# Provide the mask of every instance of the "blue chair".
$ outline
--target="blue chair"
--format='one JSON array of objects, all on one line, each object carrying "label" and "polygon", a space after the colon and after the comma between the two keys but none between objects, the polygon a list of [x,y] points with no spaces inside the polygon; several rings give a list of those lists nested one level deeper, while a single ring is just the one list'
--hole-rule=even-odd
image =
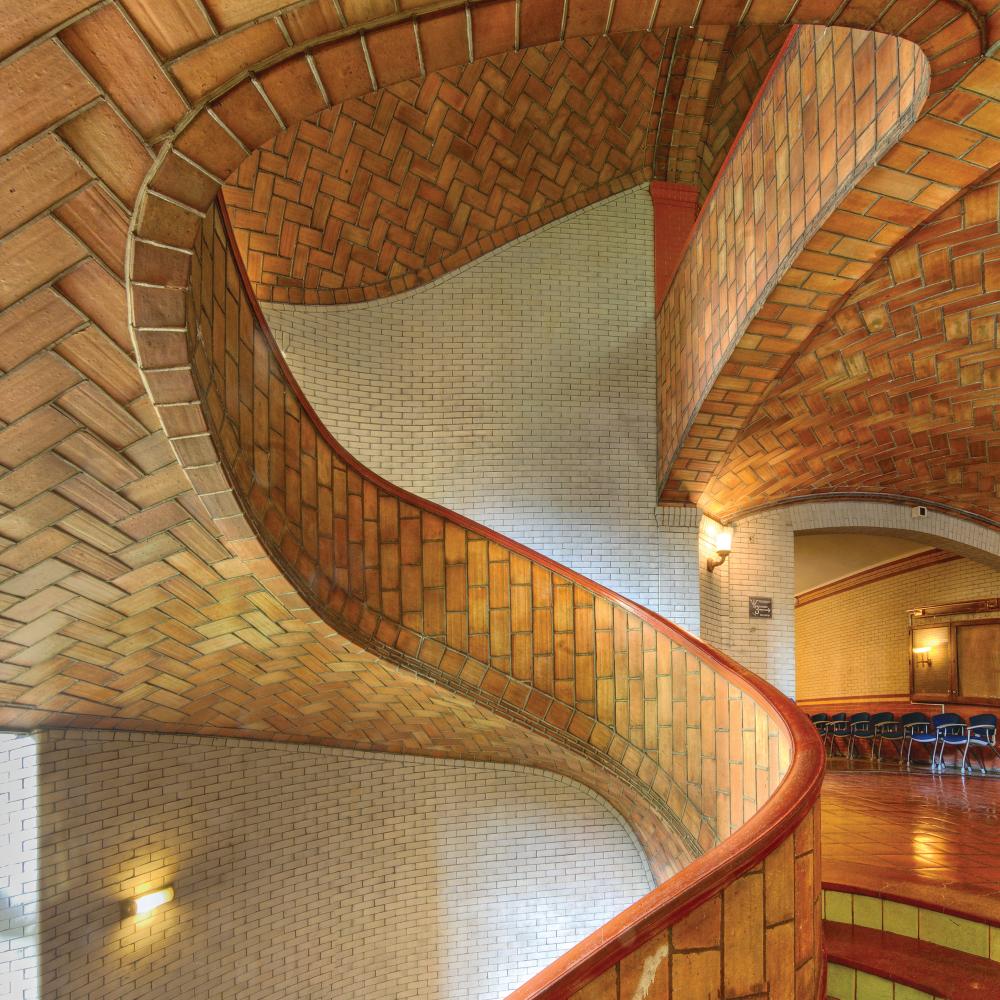
[{"label": "blue chair", "polygon": [[872,750],[876,733],[870,714],[866,712],[860,712],[852,715],[849,720],[849,735],[847,747],[847,758],[852,760],[855,741],[866,739],[872,741]]},{"label": "blue chair", "polygon": [[[896,749],[899,765],[903,764],[904,750],[908,751],[908,745],[914,733],[929,733],[932,728],[929,718],[922,712],[905,713],[899,720],[892,720],[891,713],[881,713],[890,716],[886,721],[879,721],[876,716],[876,728],[878,732],[878,756],[881,761],[885,741],[900,744]],[[907,751],[907,763],[910,756]]]},{"label": "blue chair", "polygon": [[934,716],[933,720],[929,719],[922,713],[910,713],[915,716],[919,715],[921,719],[916,719],[908,725],[904,723],[904,740],[907,744],[906,764],[910,767],[913,744],[927,746],[931,755],[932,767],[936,753],[938,736],[936,729],[936,721],[941,716]]},{"label": "blue chair", "polygon": [[934,716],[932,720],[936,731],[936,760],[932,760],[932,769],[944,769],[944,753],[949,747],[957,749],[964,747],[967,741],[966,726],[964,719],[956,713],[944,713]]},{"label": "blue chair", "polygon": [[982,773],[986,773],[983,749],[990,748],[996,756],[1000,758],[1000,751],[997,747],[997,716],[993,714],[980,714],[971,718],[966,730],[966,744],[961,767],[964,773],[970,749],[975,748],[979,757]]},{"label": "blue chair", "polygon": [[871,723],[874,730],[871,746],[871,759],[877,758],[881,763],[884,740],[902,740],[902,727],[900,723],[895,721],[893,712],[881,712],[871,716]]},{"label": "blue chair", "polygon": [[850,731],[846,713],[840,712],[831,716],[827,725],[824,736],[824,740],[828,745],[827,749],[830,756],[836,756],[836,739],[841,738],[848,739]]},{"label": "blue chair", "polygon": [[827,713],[817,713],[810,716],[810,720],[813,724],[821,736],[825,736],[825,731],[829,721],[829,717]]}]

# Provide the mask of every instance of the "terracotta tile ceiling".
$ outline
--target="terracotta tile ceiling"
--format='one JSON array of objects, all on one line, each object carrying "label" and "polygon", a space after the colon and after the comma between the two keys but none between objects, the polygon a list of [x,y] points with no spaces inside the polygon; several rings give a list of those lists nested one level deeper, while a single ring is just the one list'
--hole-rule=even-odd
[{"label": "terracotta tile ceiling", "polygon": [[260,300],[327,304],[366,300],[411,289],[545,223],[654,176],[692,186],[704,198],[789,28],[751,26],[737,29],[722,27],[684,34],[674,29],[574,39],[477,60],[466,66],[433,71],[343,103],[285,131],[250,156],[227,181],[225,193],[250,276]]},{"label": "terracotta tile ceiling", "polygon": [[230,179],[224,190],[251,279],[261,300],[329,303],[365,299],[414,287],[556,217],[649,178],[647,136],[653,130],[653,104],[666,33],[633,33],[621,36],[571,40],[479,60],[467,66],[438,71],[347,102],[289,130],[252,155]]},{"label": "terracotta tile ceiling", "polygon": [[[964,24],[970,38],[959,45],[960,17],[948,25],[949,46],[921,42],[931,59],[930,94],[916,121],[860,171],[845,188],[844,137],[852,131],[871,140],[886,135],[888,107],[870,99],[891,76],[869,74],[864,100],[839,101],[838,112],[830,117],[815,170],[793,172],[792,183],[782,184],[769,153],[761,142],[767,123],[751,128],[737,156],[742,169],[762,164],[755,182],[778,200],[779,216],[768,226],[753,204],[753,229],[737,255],[754,250],[757,268],[745,277],[715,258],[715,225],[695,232],[696,249],[685,262],[658,318],[661,354],[661,417],[661,497],[664,502],[693,502],[724,520],[757,508],[816,496],[879,497],[906,503],[931,503],[965,516],[998,523],[997,455],[991,445],[1000,433],[995,366],[999,354],[996,334],[987,329],[997,296],[991,281],[989,208],[975,212],[971,238],[948,206],[988,181],[1000,158],[996,111],[1000,88],[1000,63],[972,55],[975,23]],[[796,215],[782,212],[802,177],[819,182],[813,196],[828,207],[818,227],[804,232]],[[690,266],[726,274],[727,288],[712,300],[716,310],[696,306],[688,324],[678,320],[676,310],[696,301],[701,281]],[[863,45],[839,41],[827,81],[841,74],[844,62],[863,54]],[[729,190],[715,206],[719,226],[744,226]],[[783,67],[784,82],[765,95],[760,113],[783,100],[791,79]],[[879,131],[861,125],[872,111]],[[879,43],[879,60],[892,58],[884,43]],[[916,246],[927,239],[933,247],[926,256]],[[970,333],[960,333],[963,311]]]},{"label": "terracotta tile ceiling", "polygon": [[792,496],[877,492],[919,498],[995,521],[1000,519],[1000,337],[1000,181],[992,179],[977,186],[926,223],[858,286],[847,304],[817,330],[758,405],[702,497],[703,506],[722,517]]}]

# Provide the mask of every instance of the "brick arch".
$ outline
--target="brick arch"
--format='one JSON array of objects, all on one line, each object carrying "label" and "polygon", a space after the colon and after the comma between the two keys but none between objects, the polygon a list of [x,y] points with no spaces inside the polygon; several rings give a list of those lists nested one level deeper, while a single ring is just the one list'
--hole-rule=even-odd
[{"label": "brick arch", "polygon": [[1000,567],[1000,535],[992,529],[938,510],[929,510],[926,518],[913,518],[911,506],[868,497],[863,502],[830,500],[804,500],[789,504],[787,508],[789,523],[793,532],[802,534],[871,531],[915,540],[932,547],[942,548],[966,557]]}]

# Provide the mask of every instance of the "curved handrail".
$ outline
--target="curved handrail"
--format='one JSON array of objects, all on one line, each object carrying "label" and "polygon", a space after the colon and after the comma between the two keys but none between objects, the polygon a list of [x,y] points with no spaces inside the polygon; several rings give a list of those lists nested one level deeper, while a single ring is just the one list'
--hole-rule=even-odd
[{"label": "curved handrail", "polygon": [[818,796],[823,774],[823,750],[815,730],[804,714],[774,687],[713,647],[656,613],[588,579],[552,559],[481,524],[402,489],[374,473],[343,448],[323,424],[291,372],[265,318],[239,253],[222,194],[217,197],[218,209],[243,290],[276,367],[319,436],[348,469],[400,501],[462,527],[530,560],[624,609],[705,662],[754,698],[782,730],[791,748],[791,764],[780,783],[756,814],[734,833],[599,929],[514,993],[510,1000],[530,1000],[568,996],[663,930],[674,925],[762,861],[807,818]]},{"label": "curved handrail", "polygon": [[[759,693],[763,702],[771,707],[784,720],[783,710],[795,718],[802,714],[790,699],[758,675],[743,667],[730,657],[670,620],[566,566],[546,555],[474,520],[397,486],[370,469],[343,447],[332,434],[317,413],[293,374],[260,306],[241,255],[234,251],[233,256],[242,284],[262,334],[268,343],[275,361],[304,411],[311,419],[317,432],[343,462],[366,480],[406,503],[458,525],[548,568],[563,577],[621,606],[692,652],[711,661],[722,673]],[[215,202],[232,249],[237,246],[234,229],[221,190]],[[814,728],[808,723],[804,729],[812,732]]]}]

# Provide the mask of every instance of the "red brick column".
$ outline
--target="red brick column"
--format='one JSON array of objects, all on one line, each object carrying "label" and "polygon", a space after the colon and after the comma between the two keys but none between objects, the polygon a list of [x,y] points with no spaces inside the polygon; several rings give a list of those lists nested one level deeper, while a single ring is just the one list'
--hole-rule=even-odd
[{"label": "red brick column", "polygon": [[697,188],[691,185],[662,181],[651,181],[650,192],[654,208],[654,275],[656,310],[658,312],[675,273],[698,214]]}]

